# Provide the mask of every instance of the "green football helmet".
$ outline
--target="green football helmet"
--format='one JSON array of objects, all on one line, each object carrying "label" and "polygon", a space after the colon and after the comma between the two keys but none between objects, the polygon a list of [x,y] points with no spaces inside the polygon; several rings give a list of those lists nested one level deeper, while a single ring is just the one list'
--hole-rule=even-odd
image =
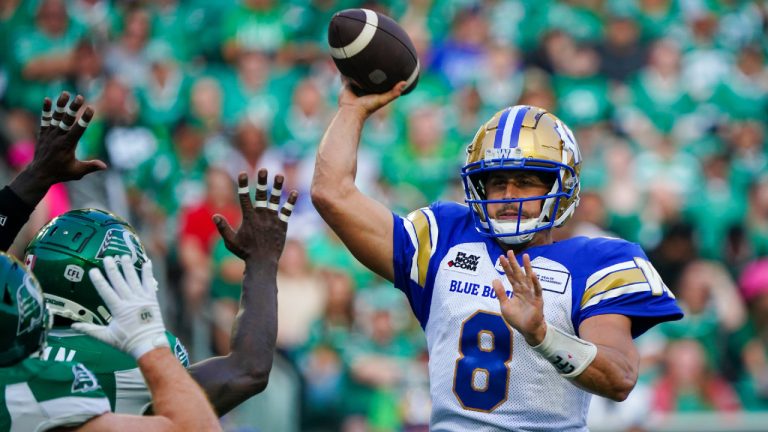
[{"label": "green football helmet", "polygon": [[2,301],[0,305],[0,360],[0,367],[5,367],[13,365],[26,358],[31,354],[42,349],[52,320],[44,302],[42,291],[38,282],[32,272],[28,271],[23,264],[13,257],[4,253],[0,252],[0,281],[2,281]]},{"label": "green football helmet", "polygon": [[47,304],[53,314],[70,320],[104,325],[108,323],[111,317],[111,313],[92,284],[87,272],[94,267],[103,271],[103,258],[107,256],[130,255],[138,271],[148,259],[145,250],[133,228],[125,221],[110,213],[96,209],[81,209],[70,211],[52,220],[37,233],[27,248],[25,261],[28,267],[34,272],[41,284]]}]

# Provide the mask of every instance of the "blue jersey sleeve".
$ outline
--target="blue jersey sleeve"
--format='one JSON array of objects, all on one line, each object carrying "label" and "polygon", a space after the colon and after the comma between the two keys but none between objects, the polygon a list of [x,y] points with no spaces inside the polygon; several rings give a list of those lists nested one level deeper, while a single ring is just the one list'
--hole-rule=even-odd
[{"label": "blue jersey sleeve", "polygon": [[595,239],[589,243],[590,270],[583,276],[582,290],[574,290],[573,309],[572,319],[576,330],[584,319],[594,316],[605,314],[618,314],[628,316],[632,321],[632,338],[637,337],[658,323],[682,318],[683,313],[677,304],[674,296],[665,284],[643,251],[638,245],[621,240],[609,239]]},{"label": "blue jersey sleeve", "polygon": [[437,241],[437,225],[435,215],[432,208],[423,208],[410,213],[405,219],[393,213],[393,254],[394,282],[395,286],[406,294],[412,309],[422,327],[425,327],[428,319],[431,300],[432,284],[428,276],[430,261],[435,249]]}]

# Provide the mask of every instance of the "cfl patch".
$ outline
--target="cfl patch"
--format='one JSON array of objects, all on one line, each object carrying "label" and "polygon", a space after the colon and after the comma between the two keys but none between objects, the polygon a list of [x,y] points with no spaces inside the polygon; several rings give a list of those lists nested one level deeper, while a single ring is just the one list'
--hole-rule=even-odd
[{"label": "cfl patch", "polygon": [[459,250],[453,259],[451,259],[446,263],[447,269],[458,272],[473,275],[477,275],[481,256],[475,254]]}]

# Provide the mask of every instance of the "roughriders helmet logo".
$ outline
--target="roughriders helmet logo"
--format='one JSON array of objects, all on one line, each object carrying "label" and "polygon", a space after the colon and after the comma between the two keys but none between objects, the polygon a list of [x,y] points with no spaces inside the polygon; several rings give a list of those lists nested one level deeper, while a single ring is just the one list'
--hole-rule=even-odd
[{"label": "roughriders helmet logo", "polygon": [[477,270],[480,259],[481,256],[461,251],[458,251],[455,258],[447,262],[447,265],[449,269],[464,273],[477,274]]},{"label": "roughriders helmet logo", "polygon": [[148,259],[142,246],[137,236],[128,230],[118,229],[111,229],[107,231],[96,255],[96,259],[102,259],[106,256],[113,256],[130,255],[134,264],[139,263],[145,263]]},{"label": "roughriders helmet logo", "polygon": [[30,332],[39,327],[43,320],[45,311],[43,307],[43,301],[40,290],[36,285],[34,281],[29,275],[25,275],[22,284],[16,292],[16,296],[19,318],[17,332],[17,336]]}]

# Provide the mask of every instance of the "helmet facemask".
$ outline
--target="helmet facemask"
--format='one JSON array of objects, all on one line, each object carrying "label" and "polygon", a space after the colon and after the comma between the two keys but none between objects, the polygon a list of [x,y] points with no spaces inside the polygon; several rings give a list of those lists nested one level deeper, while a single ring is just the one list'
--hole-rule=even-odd
[{"label": "helmet facemask", "polygon": [[[465,192],[465,200],[472,210],[472,215],[477,231],[482,234],[509,245],[525,244],[534,238],[535,233],[560,226],[566,222],[573,213],[578,203],[579,184],[578,180],[579,160],[578,148],[572,135],[565,125],[552,115],[539,108],[518,105],[499,112],[480,129],[467,150],[467,163],[462,169],[461,174]],[[522,171],[550,179],[543,183],[551,187],[545,195],[488,200],[485,183],[491,174],[499,171]],[[517,215],[516,219],[503,220],[495,219],[487,207],[491,204],[499,204],[512,207]],[[530,201],[541,201],[541,210],[537,216],[525,218],[523,210],[524,203]],[[517,134],[506,133],[502,135],[505,121],[512,123],[513,116]]]}]

